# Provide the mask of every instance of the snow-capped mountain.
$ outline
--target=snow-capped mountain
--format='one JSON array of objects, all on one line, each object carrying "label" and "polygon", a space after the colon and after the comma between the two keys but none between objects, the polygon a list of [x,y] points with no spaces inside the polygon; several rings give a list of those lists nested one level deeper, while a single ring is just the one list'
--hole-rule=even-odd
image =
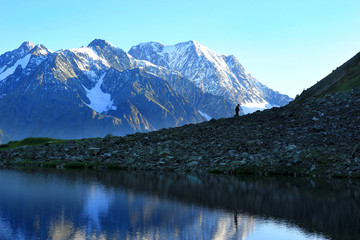
[{"label": "snow-capped mountain", "polygon": [[20,83],[17,77],[21,75],[27,76],[31,74],[48,56],[51,52],[42,45],[35,45],[30,42],[25,42],[17,49],[6,53],[0,56],[0,99],[8,94],[11,90],[16,88]]},{"label": "snow-capped mountain", "polygon": [[109,133],[116,135],[121,135],[137,131],[148,131],[166,127],[178,126],[188,123],[195,123],[206,120],[184,97],[174,90],[166,79],[167,73],[158,69],[162,73],[157,75],[146,70],[146,65],[156,68],[153,64],[138,61],[122,50],[102,40],[94,40],[89,46],[76,49],[60,50],[52,53],[43,46],[25,42],[19,49],[0,55],[0,97],[0,128],[12,139],[20,139],[26,137],[35,137],[78,138],[103,136]]},{"label": "snow-capped mountain", "polygon": [[187,41],[189,42],[180,43],[170,46],[166,46],[157,42],[142,43],[131,48],[129,54],[138,59],[146,60],[160,66],[177,71],[186,77],[204,92],[223,97],[234,106],[239,103],[242,107],[245,113],[251,112],[258,109],[268,108],[274,106],[281,106],[286,105],[292,98],[274,91],[262,84],[247,72],[234,56],[229,56],[216,53],[206,47],[201,45],[195,41]]},{"label": "snow-capped mountain", "polygon": [[193,41],[172,46],[164,46],[159,43],[145,43],[132,48],[129,53],[103,40],[96,39],[87,46],[71,49],[62,49],[51,53],[43,44],[35,45],[30,42],[25,42],[17,49],[0,55],[0,117],[1,141],[13,140],[29,137],[78,138],[104,136],[109,133],[117,136],[138,131],[148,131],[191,123],[196,123],[213,118],[229,117],[234,114],[234,106],[238,102],[245,106],[250,104],[283,105],[288,97],[277,93],[263,85],[246,72],[234,57],[217,54]]}]

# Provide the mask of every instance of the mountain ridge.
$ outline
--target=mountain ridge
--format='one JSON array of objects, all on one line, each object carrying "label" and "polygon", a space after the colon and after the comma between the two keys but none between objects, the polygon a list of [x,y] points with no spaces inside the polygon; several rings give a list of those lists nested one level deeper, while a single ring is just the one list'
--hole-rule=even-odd
[{"label": "mountain ridge", "polygon": [[[230,101],[227,95],[217,95],[209,91],[205,91],[194,82],[177,70],[158,65],[143,59],[138,59],[121,49],[104,40],[95,39],[86,46],[70,49],[63,49],[53,52],[47,49],[44,45],[25,42],[17,49],[5,53],[0,56],[0,115],[9,116],[0,120],[0,128],[12,139],[19,139],[29,137],[78,138],[104,136],[108,133],[120,135],[137,131],[150,131],[165,127],[172,127],[190,123],[196,123],[213,118],[229,117],[233,115],[234,102]],[[211,52],[195,41],[183,42],[179,46],[194,45],[193,52],[198,50],[194,47]],[[161,48],[161,43],[152,43]],[[235,63],[234,68],[239,67]]]},{"label": "mountain ridge", "polygon": [[[283,106],[293,99],[281,94],[270,89],[251,76],[236,59],[233,55],[225,55],[216,53],[195,41],[191,40],[173,45],[166,46],[158,42],[152,42],[144,43],[131,47],[128,53],[138,59],[146,60],[163,67],[175,70],[179,72],[191,81],[204,92],[210,93],[218,96],[222,96],[229,100],[233,106],[240,104],[247,113],[259,109],[264,109],[271,106]],[[271,95],[281,95],[281,97],[275,100],[271,99]],[[267,97],[263,96],[263,92],[267,92]]]}]

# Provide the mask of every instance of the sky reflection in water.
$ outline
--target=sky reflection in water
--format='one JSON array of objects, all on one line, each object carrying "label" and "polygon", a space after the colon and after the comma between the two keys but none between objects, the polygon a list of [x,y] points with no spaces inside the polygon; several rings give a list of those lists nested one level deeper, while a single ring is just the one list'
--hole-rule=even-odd
[{"label": "sky reflection in water", "polygon": [[[260,213],[251,214],[259,203],[259,194],[250,194],[258,191],[256,182],[242,180],[234,178],[222,178],[209,176],[205,179],[195,176],[154,175],[148,174],[113,172],[60,171],[26,171],[0,170],[0,239],[205,239],[244,239],[248,240],[269,239],[329,239],[328,233],[316,233],[316,228],[312,229],[301,228],[295,224],[289,224],[295,219],[286,219],[269,214],[262,203],[258,206]],[[273,198],[284,198],[281,193]],[[251,201],[244,201],[248,195]],[[272,197],[268,197],[271,205]],[[250,208],[247,212],[246,205]]]}]

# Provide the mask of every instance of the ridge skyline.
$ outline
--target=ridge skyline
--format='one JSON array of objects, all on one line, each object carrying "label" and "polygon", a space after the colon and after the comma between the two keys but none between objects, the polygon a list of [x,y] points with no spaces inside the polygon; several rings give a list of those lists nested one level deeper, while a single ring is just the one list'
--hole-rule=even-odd
[{"label": "ridge skyline", "polygon": [[[84,45],[78,48],[60,49],[55,51],[51,51],[42,44],[35,44],[31,41],[24,41],[18,49],[25,47],[31,49],[38,47],[45,49],[47,53],[53,54],[54,53],[58,53],[64,51],[72,51],[85,50],[86,48],[90,48],[96,52],[96,46],[104,47],[107,46],[114,48],[123,52],[127,54],[136,59],[140,59],[132,54],[131,53],[132,49],[138,46],[143,46],[150,45],[154,47],[159,51],[165,51],[161,54],[168,54],[170,48],[170,52],[175,48],[193,46],[197,55],[199,56],[201,55],[206,58],[212,58],[216,56],[215,58],[219,58],[227,57],[232,59],[239,64],[239,67],[243,69],[243,74],[248,77],[255,81],[259,81],[251,75],[239,62],[233,54],[226,54],[218,53],[194,40],[189,40],[184,42],[180,42],[172,45],[165,45],[158,41],[153,41],[143,42],[133,46],[127,51],[120,47],[116,46],[105,39],[95,38],[88,45]],[[247,109],[244,109],[245,113],[249,113],[259,109],[264,109],[272,106],[260,100],[259,104],[251,105],[252,100],[247,100],[250,104],[249,106],[243,106]],[[150,64],[154,64],[157,66],[161,66],[171,70],[174,70],[191,79],[192,78],[183,73],[178,69],[174,69],[173,66],[167,65],[167,66],[152,62],[150,59],[142,59],[140,60],[145,61]],[[219,63],[219,59],[212,59],[211,61],[220,68],[227,68],[227,63]],[[234,103],[235,105],[244,100],[239,99],[239,101]],[[248,89],[241,84],[240,85],[241,88]],[[279,90],[275,90],[276,93],[280,94]],[[222,74],[229,75],[226,72]],[[10,51],[3,53],[5,54],[12,51]],[[218,96],[218,93],[214,94]],[[268,88],[265,84],[264,86]],[[0,56],[4,54],[0,54]],[[1,70],[0,73],[1,76]]]},{"label": "ridge skyline", "polygon": [[[314,2],[309,0],[299,2],[285,1],[278,2],[234,1],[211,1],[206,2],[186,0],[178,3],[158,1],[112,2],[111,4],[95,3],[89,4],[85,1],[65,1],[49,4],[42,0],[37,4],[23,2],[23,9],[13,2],[3,2],[1,18],[4,22],[0,42],[0,54],[16,48],[25,40],[43,44],[53,51],[79,47],[97,38],[104,39],[127,51],[135,44],[155,40],[167,45],[171,45],[193,39],[219,53],[235,56],[250,73],[252,73],[266,85],[294,98],[305,89],[310,87],[357,53],[360,48],[359,42],[360,32],[354,31],[360,23],[360,16],[357,11],[360,7],[360,1],[350,0],[345,3],[337,1],[327,2],[323,0]],[[121,8],[129,11],[119,12]],[[26,24],[21,20],[26,18]]]},{"label": "ridge skyline", "polygon": [[[262,72],[251,70],[249,64],[245,64],[248,71],[256,75],[257,79],[261,79],[261,82],[273,89],[275,89],[280,92],[294,98],[299,95],[305,90],[311,87],[320,79],[324,78],[331,72],[336,69],[337,66],[341,64],[348,59],[354,56],[358,51],[354,52],[349,54],[345,57],[343,57],[344,61],[339,60],[339,64],[333,64],[331,70],[324,71],[319,77],[315,79],[314,83],[308,85],[294,92],[295,87],[298,83],[294,82],[292,78],[287,81],[289,82],[293,82],[293,85],[289,88],[285,88],[285,90],[281,90],[283,86],[287,86],[285,82],[277,87],[274,87],[277,85],[276,81],[269,80],[267,76],[261,76]],[[128,53],[131,48],[132,48],[134,43],[130,44],[128,40],[122,41],[129,46],[125,47],[118,44],[114,44],[105,38],[100,38],[96,37],[90,40],[88,45],[81,45],[81,47],[75,47],[71,46],[67,48],[54,48],[57,50],[47,48],[48,44],[45,44],[41,41],[35,44],[35,41],[31,40],[27,40],[22,42],[18,46],[28,42],[34,45],[34,46],[39,45],[46,46],[47,50],[51,53],[57,52],[62,50],[71,49],[78,49],[82,47],[87,47],[95,40],[103,40],[112,45]],[[157,40],[141,41],[137,45],[154,42],[152,43],[158,43],[164,46],[173,46],[179,43],[195,42],[203,46],[200,42],[194,39],[186,40],[169,43],[164,43],[164,41]],[[236,52],[228,52],[224,53],[220,51],[213,51],[228,56],[233,56],[241,60],[242,66],[249,60],[245,58],[240,58]],[[0,55],[12,50],[7,49],[0,53]],[[305,79],[311,78],[311,75]],[[296,77],[294,74],[294,81]],[[214,48],[208,48],[212,50]],[[279,80],[281,77],[279,75]],[[307,79],[303,81],[308,81]]]}]

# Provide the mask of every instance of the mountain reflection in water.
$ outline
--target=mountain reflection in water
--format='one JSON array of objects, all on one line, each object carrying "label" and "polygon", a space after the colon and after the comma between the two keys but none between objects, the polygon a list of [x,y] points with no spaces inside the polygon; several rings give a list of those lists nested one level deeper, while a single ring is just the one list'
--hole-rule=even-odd
[{"label": "mountain reflection in water", "polygon": [[265,233],[267,239],[271,239],[271,234],[281,230],[287,234],[283,239],[360,239],[360,197],[357,183],[334,181],[314,182],[310,180],[299,180],[291,182],[287,179],[254,179],[223,176],[203,176],[164,174],[97,171],[28,171],[0,170],[0,239],[220,239],[263,239]]}]

